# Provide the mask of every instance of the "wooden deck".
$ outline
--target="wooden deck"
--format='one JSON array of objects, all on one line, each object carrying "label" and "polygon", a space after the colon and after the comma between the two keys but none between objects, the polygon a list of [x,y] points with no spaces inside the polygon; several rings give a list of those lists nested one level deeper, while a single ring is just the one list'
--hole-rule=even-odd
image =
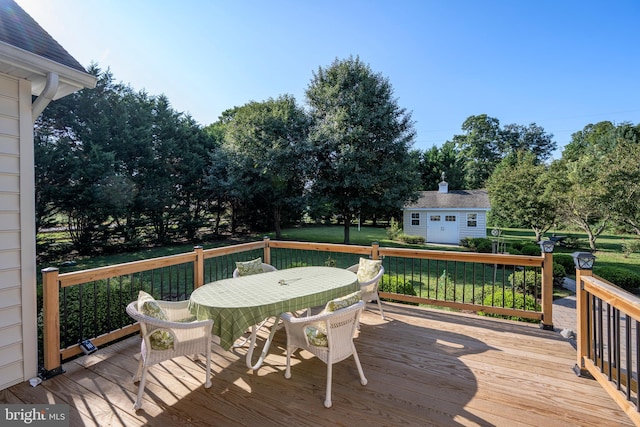
[{"label": "wooden deck", "polygon": [[139,337],[134,337],[62,365],[66,373],[50,379],[35,388],[24,382],[0,393],[2,403],[69,403],[71,426],[91,425],[108,426],[267,426],[271,425],[316,426],[472,426],[619,426],[634,425],[595,381],[577,377],[572,370],[575,360],[575,349],[558,334],[532,325],[385,303],[387,321],[382,320],[376,310],[365,310],[356,344],[369,385],[361,387],[352,358],[334,366],[333,408],[323,408],[326,366],[306,352],[296,353],[291,380],[284,379],[284,328],[276,333],[276,339],[262,368],[256,373],[246,369],[244,357],[245,348],[230,353],[215,347],[212,364],[213,386],[205,390],[203,363],[181,358],[150,368],[143,408],[136,413],[132,409],[137,389],[131,378],[138,364],[133,355],[139,350]]}]

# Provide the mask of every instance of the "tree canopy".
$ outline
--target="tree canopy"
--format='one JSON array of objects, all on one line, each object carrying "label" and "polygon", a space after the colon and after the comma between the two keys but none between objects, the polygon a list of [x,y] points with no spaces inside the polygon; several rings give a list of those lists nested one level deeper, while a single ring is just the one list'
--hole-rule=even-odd
[{"label": "tree canopy", "polygon": [[468,117],[461,126],[465,133],[429,150],[411,149],[415,136],[411,114],[397,104],[390,81],[357,58],[352,57],[318,68],[305,92],[308,108],[302,108],[290,94],[227,109],[215,123],[203,128],[189,116],[174,110],[166,96],[154,96],[114,81],[111,72],[92,65],[89,70],[98,80],[95,90],[82,90],[51,104],[34,124],[37,230],[63,223],[67,227],[75,249],[81,252],[183,241],[199,241],[203,233],[275,231],[279,239],[282,227],[312,219],[343,220],[345,241],[349,243],[349,226],[354,217],[375,220],[396,217],[407,202],[415,199],[418,190],[435,190],[443,172],[451,188],[468,189],[487,187],[492,202],[491,225],[531,227],[539,239],[553,223],[578,228],[587,233],[591,249],[596,250],[596,239],[607,228],[640,234],[640,124],[602,122],[588,125],[573,134],[560,159],[547,163],[556,146],[553,136],[536,124],[500,126],[498,119],[484,114]]},{"label": "tree canopy", "polygon": [[336,60],[327,68],[319,67],[306,91],[312,123],[309,137],[315,161],[315,172],[310,182],[311,194],[317,203],[329,203],[335,211],[341,213],[344,223],[344,242],[349,243],[349,226],[354,217],[365,212],[386,212],[400,209],[406,201],[414,197],[414,190],[418,182],[416,170],[412,166],[409,150],[415,135],[410,113],[400,107],[393,97],[393,91],[388,79],[373,71],[358,58],[351,57],[345,60]]},{"label": "tree canopy", "polygon": [[[224,112],[221,124],[224,148],[228,154],[229,163],[227,176],[234,183],[235,209],[240,210],[246,221],[264,230],[275,229],[277,238],[281,238],[281,226],[283,215],[290,220],[300,217],[305,204],[303,199],[305,182],[307,176],[309,151],[307,141],[309,122],[308,117],[291,96],[282,96],[262,102],[253,102]],[[264,218],[272,218],[265,225]]]},{"label": "tree canopy", "polygon": [[543,128],[533,123],[527,126],[515,124],[507,125],[501,128],[499,119],[483,114],[468,117],[461,126],[465,134],[453,136],[453,141],[464,164],[465,188],[470,189],[483,188],[487,180],[499,163],[506,157],[521,151],[531,152],[534,156],[536,163],[541,163],[549,159],[552,153],[556,148],[556,144],[553,140],[553,135],[545,133]]},{"label": "tree canopy", "polygon": [[529,151],[518,151],[507,157],[499,164],[487,182],[487,188],[491,204],[491,215],[495,225],[517,226],[531,228],[535,234],[536,241],[540,241],[544,233],[548,231],[554,224],[557,210],[552,198],[547,195],[548,180],[547,167],[543,164],[538,164],[535,154]]}]

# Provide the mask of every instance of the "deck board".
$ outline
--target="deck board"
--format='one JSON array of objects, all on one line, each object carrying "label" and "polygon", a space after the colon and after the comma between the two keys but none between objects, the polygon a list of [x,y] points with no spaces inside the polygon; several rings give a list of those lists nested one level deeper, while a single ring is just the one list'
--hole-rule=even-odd
[{"label": "deck board", "polygon": [[134,356],[139,350],[139,337],[133,337],[64,364],[65,373],[47,380],[37,387],[22,383],[3,391],[0,400],[7,403],[70,403],[70,426],[92,425],[109,426],[268,426],[272,425],[321,426],[540,426],[632,426],[632,422],[595,381],[577,377],[572,370],[575,360],[575,349],[558,334],[532,325],[478,316],[385,303],[386,322],[374,310],[366,310],[361,319],[361,327],[356,343],[368,384],[361,387],[355,365],[351,358],[334,366],[333,408],[323,408],[326,366],[306,352],[295,353],[290,380],[284,378],[286,336],[284,330],[278,331],[265,363],[259,371],[253,372],[244,365],[245,348],[228,352],[214,345],[212,363],[212,388],[204,389],[204,362],[184,357],[165,362],[150,369],[142,409],[135,413],[132,408],[138,388],[131,378],[138,365]]}]

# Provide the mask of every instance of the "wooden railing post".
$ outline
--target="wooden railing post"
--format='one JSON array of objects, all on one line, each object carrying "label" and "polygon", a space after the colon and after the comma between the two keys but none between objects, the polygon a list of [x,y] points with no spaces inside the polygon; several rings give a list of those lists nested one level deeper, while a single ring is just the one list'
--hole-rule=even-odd
[{"label": "wooden railing post", "polygon": [[584,288],[582,281],[582,277],[593,275],[592,270],[589,270],[576,268],[576,313],[577,317],[576,328],[576,354],[577,360],[573,371],[579,376],[592,377],[585,367],[584,358],[588,357],[588,295]]},{"label": "wooden railing post", "polygon": [[42,270],[43,278],[43,342],[44,364],[44,371],[40,375],[43,379],[47,379],[51,377],[64,372],[61,366],[60,340],[59,292],[60,288],[58,278],[59,272],[58,268],[49,267]]},{"label": "wooden railing post", "polygon": [[264,263],[268,264],[272,264],[271,263],[270,244],[269,246],[270,238],[266,236],[264,238]]},{"label": "wooden railing post", "polygon": [[194,251],[196,254],[196,259],[194,263],[194,271],[193,275],[194,279],[194,290],[203,285],[204,285],[204,252],[202,246],[195,246]]},{"label": "wooden railing post", "polygon": [[544,259],[542,269],[542,316],[541,328],[548,330],[554,330],[552,317],[553,305],[553,252],[543,252]]},{"label": "wooden railing post", "polygon": [[372,242],[372,259],[376,260],[379,259],[379,243],[377,242]]}]

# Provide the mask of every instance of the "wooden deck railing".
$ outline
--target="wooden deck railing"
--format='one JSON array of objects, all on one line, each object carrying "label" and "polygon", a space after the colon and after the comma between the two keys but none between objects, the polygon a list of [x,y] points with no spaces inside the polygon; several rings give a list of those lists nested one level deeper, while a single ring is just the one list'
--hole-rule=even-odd
[{"label": "wooden deck railing", "polygon": [[640,369],[640,298],[593,274],[591,270],[577,269],[576,273],[577,337],[577,361],[575,369],[577,374],[594,377],[627,414],[636,425],[640,425],[640,407],[637,402],[640,395],[638,376]]},{"label": "wooden deck railing", "polygon": [[[258,257],[280,269],[304,265],[328,265],[344,268],[357,263],[360,256],[383,260],[385,273],[380,286],[382,298],[414,304],[423,304],[538,320],[545,329],[552,329],[552,253],[541,256],[524,256],[390,248],[379,247],[377,243],[365,246],[266,240],[205,250],[196,246],[193,252],[82,271],[59,274],[56,268],[43,269],[43,352],[44,376],[61,373],[61,361],[82,353],[79,341],[89,338],[98,347],[136,332],[140,328],[123,314],[126,304],[137,297],[138,290],[145,290],[162,299],[185,299],[196,288],[208,282],[230,277],[236,262]],[[542,283],[541,288],[516,290],[514,277],[534,283]],[[68,318],[79,317],[73,333],[69,333]],[[518,301],[528,299],[542,303],[531,308]]]}]

